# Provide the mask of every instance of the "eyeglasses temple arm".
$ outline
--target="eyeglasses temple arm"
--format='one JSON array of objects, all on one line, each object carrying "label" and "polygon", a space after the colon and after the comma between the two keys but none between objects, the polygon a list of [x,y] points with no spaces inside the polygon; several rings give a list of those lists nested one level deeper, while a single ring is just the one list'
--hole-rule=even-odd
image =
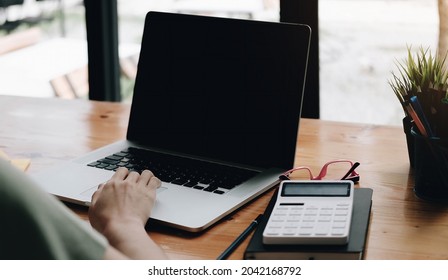
[{"label": "eyeglasses temple arm", "polygon": [[300,170],[307,170],[309,174],[310,178],[310,180],[314,180],[313,179],[312,173],[309,167],[304,166],[300,166],[289,170],[285,172],[279,176],[279,179],[284,180],[290,180],[289,175],[295,171]]},{"label": "eyeglasses temple arm", "polygon": [[344,180],[354,172],[354,171],[360,164],[359,162],[355,162],[345,175],[340,179],[343,180]]}]

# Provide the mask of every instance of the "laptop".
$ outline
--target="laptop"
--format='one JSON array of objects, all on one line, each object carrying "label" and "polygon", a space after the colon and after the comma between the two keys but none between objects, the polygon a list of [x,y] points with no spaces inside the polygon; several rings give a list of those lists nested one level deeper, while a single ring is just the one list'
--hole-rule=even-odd
[{"label": "laptop", "polygon": [[92,195],[100,183],[107,181],[120,165],[138,171],[149,169],[163,181],[158,191],[156,203],[151,214],[151,219],[172,227],[192,232],[202,231],[277,184],[280,173],[293,167],[306,72],[310,39],[310,28],[306,25],[265,22],[157,12],[149,12],[146,17],[126,139],[111,144],[66,163],[31,175],[43,189],[64,201],[89,206]]}]

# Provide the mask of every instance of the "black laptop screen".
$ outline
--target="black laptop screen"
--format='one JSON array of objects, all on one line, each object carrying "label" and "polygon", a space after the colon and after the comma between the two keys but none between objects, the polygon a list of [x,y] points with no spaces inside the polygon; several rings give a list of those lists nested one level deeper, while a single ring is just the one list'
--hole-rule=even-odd
[{"label": "black laptop screen", "polygon": [[253,166],[289,168],[293,165],[305,78],[310,32],[308,26],[195,16],[149,12],[146,19],[127,138],[133,141],[156,148]]}]

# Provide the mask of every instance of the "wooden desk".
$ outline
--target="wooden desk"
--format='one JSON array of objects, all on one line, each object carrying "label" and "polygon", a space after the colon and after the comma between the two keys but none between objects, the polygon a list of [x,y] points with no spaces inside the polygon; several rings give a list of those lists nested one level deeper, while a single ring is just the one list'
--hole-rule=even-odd
[{"label": "wooden desk", "polygon": [[[361,181],[358,187],[368,187],[374,189],[372,215],[368,244],[365,259],[448,259],[448,207],[422,201],[415,197],[412,190],[413,179],[409,164],[404,134],[401,127],[396,127],[343,123],[317,120],[303,119],[301,123],[295,164],[307,165],[317,172],[324,163],[332,159],[347,158],[361,162],[358,170],[361,175]],[[29,173],[72,158],[104,145],[125,137],[130,106],[125,104],[86,101],[78,100],[42,99],[0,96],[0,148],[12,157],[19,158],[32,158]],[[148,233],[173,259],[215,259],[257,215],[263,211],[273,191],[264,195],[202,234],[197,235],[156,227]],[[231,259],[241,259],[248,239],[231,255]],[[87,209],[71,206],[85,220]]]}]

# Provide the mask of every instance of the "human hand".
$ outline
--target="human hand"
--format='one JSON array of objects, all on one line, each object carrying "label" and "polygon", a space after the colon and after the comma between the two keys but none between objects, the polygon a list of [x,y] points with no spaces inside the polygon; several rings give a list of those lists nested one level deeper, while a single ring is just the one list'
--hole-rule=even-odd
[{"label": "human hand", "polygon": [[144,227],[149,216],[156,199],[156,190],[161,184],[160,180],[154,176],[152,172],[146,170],[141,173],[141,175],[136,172],[130,172],[125,168],[119,168],[109,181],[100,185],[97,191],[93,194],[89,214],[90,222],[94,228],[107,237],[114,234],[115,231],[120,231],[129,226],[140,226]]}]

